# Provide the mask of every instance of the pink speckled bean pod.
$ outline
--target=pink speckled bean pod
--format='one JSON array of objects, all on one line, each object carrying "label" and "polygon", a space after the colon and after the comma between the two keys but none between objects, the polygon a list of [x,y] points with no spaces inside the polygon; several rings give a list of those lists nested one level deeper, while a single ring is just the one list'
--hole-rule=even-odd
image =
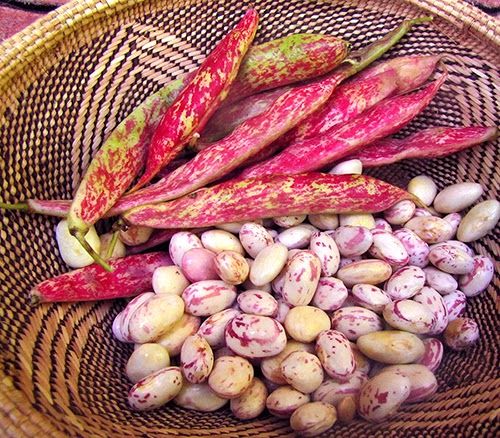
[{"label": "pink speckled bean pod", "polygon": [[342,382],[347,380],[351,377],[355,370],[356,364],[352,350],[349,342],[344,334],[336,330],[325,330],[318,335],[316,342],[316,353],[322,364],[326,372],[329,376]]},{"label": "pink speckled bean pod", "polygon": [[196,316],[209,316],[226,309],[231,306],[236,298],[236,287],[219,280],[207,280],[191,284],[183,291],[182,296],[186,306],[186,312]]}]

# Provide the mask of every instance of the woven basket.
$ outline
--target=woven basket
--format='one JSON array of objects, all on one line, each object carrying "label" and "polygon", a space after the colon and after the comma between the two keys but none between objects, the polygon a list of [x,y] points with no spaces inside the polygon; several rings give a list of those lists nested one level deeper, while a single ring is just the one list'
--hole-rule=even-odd
[{"label": "woven basket", "polygon": [[[431,25],[417,27],[389,55],[447,53],[450,78],[431,106],[406,129],[406,134],[431,125],[498,124],[498,69],[500,62],[500,35],[496,21],[461,1],[393,0],[266,0],[258,1],[140,0],[81,0],[59,8],[0,46],[0,147],[1,202],[13,202],[27,198],[70,198],[89,162],[113,127],[139,102],[180,73],[193,69],[249,5],[256,5],[262,17],[257,39],[258,43],[296,32],[323,32],[345,37],[357,48],[381,36],[405,18],[432,13],[436,19]],[[126,395],[130,385],[122,373],[132,347],[112,340],[110,324],[125,302],[48,305],[31,308],[26,294],[33,285],[66,269],[57,253],[53,235],[56,220],[17,213],[0,213],[0,349],[0,436],[18,437],[53,436],[125,437],[130,436],[277,436],[291,434],[286,422],[266,415],[254,421],[240,422],[226,410],[208,415],[172,406],[148,413],[134,413],[127,408]],[[479,344],[465,353],[448,352],[438,372],[439,392],[428,402],[405,406],[390,422],[375,426],[359,420],[347,426],[337,425],[327,436],[365,437],[496,436],[500,389],[496,303],[500,282],[497,276],[485,295],[472,300],[466,313],[478,321],[482,335]],[[485,198],[496,197],[500,179],[496,163],[498,144],[491,143],[444,159],[405,162],[374,172],[375,176],[401,185],[420,172],[434,177],[440,187],[463,180],[479,181],[486,190]],[[476,252],[498,259],[499,230],[473,245]]]}]

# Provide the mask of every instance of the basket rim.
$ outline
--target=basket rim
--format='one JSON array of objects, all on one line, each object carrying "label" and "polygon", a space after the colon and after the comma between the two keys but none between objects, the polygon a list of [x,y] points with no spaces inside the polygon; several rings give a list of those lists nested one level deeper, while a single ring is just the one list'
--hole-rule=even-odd
[{"label": "basket rim", "polygon": [[[129,7],[135,6],[149,0],[74,0],[57,8],[0,44],[0,88],[8,83],[15,74],[31,63],[34,58],[56,44],[69,34],[77,32],[81,25],[97,17],[111,16]],[[500,48],[500,29],[496,24],[496,20],[478,8],[462,0],[402,0],[402,1],[419,7],[437,16],[464,31],[473,30],[478,37]]]}]

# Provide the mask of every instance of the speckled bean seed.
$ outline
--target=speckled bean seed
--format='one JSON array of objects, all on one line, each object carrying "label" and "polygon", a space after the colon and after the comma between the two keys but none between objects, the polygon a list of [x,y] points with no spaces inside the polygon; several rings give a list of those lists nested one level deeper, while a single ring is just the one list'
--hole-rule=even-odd
[{"label": "speckled bean seed", "polygon": [[119,236],[120,240],[125,244],[129,246],[133,246],[140,245],[148,241],[153,231],[153,228],[142,226],[130,225],[132,226],[128,226],[126,230],[119,230]]},{"label": "speckled bean seed", "polygon": [[196,282],[208,280],[217,280],[220,278],[216,270],[215,261],[216,254],[208,249],[202,248],[194,248],[185,252],[182,258],[181,267],[183,272],[190,281],[194,283]]},{"label": "speckled bean seed", "polygon": [[226,309],[231,306],[236,298],[236,287],[219,280],[207,280],[194,283],[187,287],[183,292],[182,297],[186,306],[186,312],[196,316],[209,316]]},{"label": "speckled bean seed", "polygon": [[316,232],[311,236],[310,249],[319,259],[321,264],[321,274],[327,277],[332,276],[337,272],[340,260],[340,254],[334,239],[327,234],[320,232]]},{"label": "speckled bean seed", "polygon": [[386,305],[392,301],[390,296],[385,292],[381,289],[375,286],[367,284],[357,284],[352,287],[351,293],[355,300],[360,306],[370,310],[377,313],[381,313]]},{"label": "speckled bean seed", "polygon": [[465,294],[464,294],[459,290],[454,291],[454,292],[447,294],[443,296],[443,301],[447,309],[448,313],[448,321],[450,322],[457,318],[465,311],[467,298]]},{"label": "speckled bean seed", "polygon": [[141,345],[136,349],[135,349],[127,362],[125,370],[127,376],[131,382],[135,383],[149,375],[166,367],[170,366],[170,357],[166,348],[159,344],[155,343],[146,343]]},{"label": "speckled bean seed", "polygon": [[341,226],[335,230],[334,238],[340,253],[344,257],[350,257],[362,255],[369,249],[373,242],[373,236],[367,228],[355,226]]},{"label": "speckled bean seed", "polygon": [[203,246],[201,240],[194,234],[190,232],[182,231],[173,235],[170,241],[169,246],[169,253],[172,260],[177,267],[182,267],[182,259],[185,253],[189,250],[195,248],[202,248]]},{"label": "speckled bean seed", "polygon": [[429,209],[423,208],[416,208],[415,212],[413,217],[426,217],[433,216],[433,215]]},{"label": "speckled bean seed", "polygon": [[252,419],[257,417],[265,410],[266,404],[266,400],[268,396],[268,391],[264,383],[258,378],[254,377],[251,384],[239,397],[231,399],[230,406],[231,411],[235,417],[244,420]]},{"label": "speckled bean seed", "polygon": [[339,222],[338,215],[334,214],[324,214],[308,215],[308,220],[312,225],[321,230],[334,230],[339,226]]},{"label": "speckled bean seed", "polygon": [[300,224],[306,219],[306,215],[294,215],[290,216],[285,216],[275,217],[273,218],[273,222],[280,227],[287,228],[288,228],[299,225]]},{"label": "speckled bean seed", "polygon": [[434,244],[430,246],[431,250],[440,246],[445,245],[450,245],[462,250],[470,256],[473,257],[475,254],[472,248],[471,248],[466,244],[460,241],[456,240],[446,240],[446,241]]},{"label": "speckled bean seed", "polygon": [[368,213],[351,213],[347,214],[339,214],[339,222],[340,226],[357,226],[364,227],[370,230],[375,228],[375,220],[372,214]]},{"label": "speckled bean seed", "polygon": [[341,258],[340,261],[339,265],[339,269],[344,267],[355,262],[363,260],[362,256],[353,256],[355,257],[345,258]]},{"label": "speckled bean seed", "polygon": [[312,402],[300,406],[292,415],[290,419],[290,426],[299,436],[310,437],[317,436],[330,429],[335,423],[337,419],[336,409],[332,406],[328,404],[320,402]]},{"label": "speckled bean seed", "polygon": [[312,234],[315,231],[304,225],[299,225],[287,229],[278,234],[277,239],[278,242],[284,245],[289,249],[298,249],[305,248],[309,245]]},{"label": "speckled bean seed", "polygon": [[201,320],[199,317],[187,314],[184,314],[179,321],[178,321],[165,333],[155,341],[167,349],[171,357],[179,355],[184,342],[187,337],[196,333],[200,326]]},{"label": "speckled bean seed", "polygon": [[380,218],[376,218],[375,221],[375,228],[372,230],[380,230],[385,231],[391,233],[393,232],[393,230],[390,224],[384,219]]},{"label": "speckled bean seed", "polygon": [[310,306],[297,306],[290,309],[285,318],[284,326],[288,335],[297,341],[306,343],[314,341],[320,332],[330,329],[331,324],[329,316],[323,310]]},{"label": "speckled bean seed", "polygon": [[394,236],[398,238],[401,242],[405,248],[408,254],[409,258],[409,265],[416,266],[422,268],[428,265],[428,255],[430,251],[429,245],[416,234],[412,231],[405,228],[394,231]]},{"label": "speckled bean seed", "polygon": [[316,353],[327,374],[331,377],[340,381],[346,381],[351,377],[355,370],[356,364],[352,350],[349,342],[344,334],[336,330],[325,330],[318,335],[316,342]]},{"label": "speckled bean seed", "polygon": [[198,384],[194,384],[187,382],[185,382],[181,390],[173,400],[175,404],[186,409],[202,412],[213,412],[223,407],[228,401],[228,399],[220,397],[213,391],[207,383]]},{"label": "speckled bean seed", "polygon": [[293,306],[302,306],[310,303],[316,290],[321,274],[321,264],[319,259],[312,251],[302,251],[293,256],[288,262],[285,268],[285,276],[282,291],[282,298],[289,304]]},{"label": "speckled bean seed", "polygon": [[406,364],[404,365],[394,365],[383,368],[381,372],[394,372],[408,378],[410,382],[410,393],[404,403],[413,403],[428,400],[436,391],[438,386],[436,378],[432,372],[428,368],[423,365],[415,364]]},{"label": "speckled bean seed", "polygon": [[199,334],[195,334],[186,338],[181,350],[180,359],[181,369],[186,380],[192,383],[201,383],[208,379],[214,364],[214,356],[211,348],[207,341]]},{"label": "speckled bean seed", "polygon": [[364,384],[361,390],[359,400],[359,407],[358,411],[361,417],[372,422],[381,422],[389,418],[396,413],[400,406],[409,397],[411,384],[408,378],[396,372],[387,371],[377,375]]},{"label": "speckled bean seed", "polygon": [[242,255],[244,254],[244,249],[241,244],[237,237],[230,233],[226,231],[222,230],[209,230],[201,233],[201,241],[204,247],[209,250],[217,254],[223,251],[234,251]]},{"label": "speckled bean seed", "polygon": [[432,330],[427,333],[430,335],[436,335],[442,333],[445,329],[448,323],[448,312],[442,297],[435,289],[428,287],[423,287],[414,295],[413,300],[425,306],[433,313],[435,320]]},{"label": "speckled bean seed", "polygon": [[440,294],[445,295],[453,292],[457,290],[458,284],[455,278],[450,274],[441,271],[432,266],[429,266],[423,269],[425,274],[426,281],[426,285],[438,291]]},{"label": "speckled bean seed", "polygon": [[390,224],[397,225],[401,225],[405,223],[410,220],[413,216],[416,208],[415,204],[410,200],[404,200],[395,204],[384,212],[384,217]]},{"label": "speckled bean seed", "polygon": [[469,348],[479,340],[479,329],[477,324],[472,318],[457,318],[449,323],[444,333],[444,341],[446,345],[454,350],[463,350]]},{"label": "speckled bean seed", "polygon": [[304,351],[296,351],[287,356],[281,363],[281,372],[287,383],[300,392],[308,394],[316,390],[322,382],[324,377],[323,369],[320,361],[315,355]]},{"label": "speckled bean seed", "polygon": [[473,270],[468,274],[460,276],[459,279],[460,290],[468,297],[474,297],[486,290],[492,279],[494,274],[494,264],[490,258],[482,256],[476,256],[472,258],[474,262]]},{"label": "speckled bean seed", "polygon": [[397,270],[389,279],[385,286],[386,293],[394,300],[407,299],[412,297],[424,286],[426,277],[425,278],[425,273],[421,268],[413,266],[407,266]]},{"label": "speckled bean seed", "polygon": [[382,260],[362,260],[343,267],[337,273],[337,277],[344,282],[344,283],[348,288],[360,283],[371,284],[376,285],[382,283],[390,277],[392,273],[392,268],[388,263]]},{"label": "speckled bean seed", "polygon": [[287,261],[288,250],[286,246],[280,243],[274,243],[261,250],[257,255],[254,262],[251,267],[249,279],[254,285],[259,286],[269,283],[276,278],[285,265]]},{"label": "speckled bean seed", "polygon": [[402,364],[415,362],[423,356],[425,349],[423,342],[414,334],[402,331],[392,330],[384,330],[386,331],[373,332],[360,337],[357,341],[357,345],[361,352],[369,358],[382,363],[391,364]]},{"label": "speckled bean seed", "polygon": [[228,284],[237,285],[243,283],[248,276],[250,267],[244,257],[239,253],[232,251],[222,251],[215,257],[215,268],[219,277]]},{"label": "speckled bean seed", "polygon": [[146,302],[150,299],[156,295],[152,292],[146,292],[135,297],[130,301],[128,303],[124,310],[118,314],[113,322],[112,330],[115,337],[122,342],[135,342],[130,338],[129,326],[130,320],[136,311]]},{"label": "speckled bean seed", "polygon": [[407,187],[407,191],[412,194],[416,196],[427,206],[431,205],[437,193],[437,187],[433,180],[429,177],[424,175],[420,175],[411,179]]},{"label": "speckled bean seed", "polygon": [[469,182],[462,182],[464,183],[459,183],[448,186],[438,193],[434,200],[433,206],[439,213],[451,213],[458,212],[467,208],[475,203],[483,194],[483,189],[480,184]]},{"label": "speckled bean seed", "polygon": [[357,399],[362,385],[368,380],[368,376],[364,373],[356,369],[349,379],[343,382],[340,382],[334,379],[328,378],[325,379],[312,395],[312,399],[315,401],[322,401],[336,406],[346,397],[351,396]]},{"label": "speckled bean seed", "polygon": [[436,371],[441,363],[443,355],[443,350],[444,350],[442,342],[438,339],[434,338],[427,338],[423,340],[425,351],[423,356],[419,359],[417,363],[424,365],[429,368],[432,372]]},{"label": "speckled bean seed", "polygon": [[452,227],[452,236],[455,236],[462,218],[461,214],[457,213],[451,213],[443,217],[443,220],[447,221]]},{"label": "speckled bean seed", "polygon": [[370,254],[374,257],[385,261],[394,266],[405,266],[409,261],[409,256],[404,246],[399,239],[390,233],[379,230],[372,233],[373,237],[373,243],[369,251]]},{"label": "speckled bean seed", "polygon": [[310,401],[310,397],[308,394],[304,394],[287,385],[288,386],[282,386],[270,393],[266,401],[266,407],[271,414],[279,418],[287,418],[291,416],[296,409]]},{"label": "speckled bean seed", "polygon": [[333,311],[338,309],[341,307],[348,295],[347,289],[342,281],[333,277],[321,277],[312,300],[312,305],[325,311]]},{"label": "speckled bean seed", "polygon": [[215,362],[211,373],[208,379],[208,383],[212,390],[220,397],[231,399],[241,396],[250,386],[254,377],[254,370],[252,364],[247,360],[238,356],[224,356],[218,358]]},{"label": "speckled bean seed", "polygon": [[[250,278],[250,274],[240,287],[244,290],[251,290],[256,289],[264,291],[270,293],[272,292],[272,288],[271,283],[267,283],[260,286],[257,286],[251,282]],[[250,258],[245,259],[249,267],[250,272],[251,268],[254,262],[254,260]]]},{"label": "speckled bean seed", "polygon": [[452,238],[453,233],[453,229],[450,223],[439,217],[430,216],[428,217],[414,217],[404,225],[404,227],[413,231],[423,240],[428,243],[438,243]]},{"label": "speckled bean seed", "polygon": [[238,295],[237,301],[240,308],[243,313],[257,315],[274,317],[277,313],[278,309],[278,303],[272,295],[266,292],[258,290],[248,290]]},{"label": "speckled bean seed", "polygon": [[253,358],[260,358],[273,356],[281,352],[286,347],[286,335],[283,326],[278,322],[270,317],[253,315],[242,314],[234,318],[227,326],[225,332],[226,345],[236,353],[244,357]]},{"label": "speckled bean seed", "polygon": [[212,348],[216,349],[225,346],[225,331],[226,327],[232,319],[241,314],[242,313],[238,310],[230,308],[223,310],[212,315],[203,322],[199,328],[198,333],[204,337]]},{"label": "speckled bean seed", "polygon": [[358,159],[352,159],[350,160],[342,161],[334,166],[328,173],[336,175],[351,174],[362,174],[362,162]]},{"label": "speckled bean seed", "polygon": [[241,228],[239,232],[239,238],[241,243],[243,247],[249,255],[254,259],[260,251],[266,247],[273,244],[274,242],[273,238],[266,228],[261,225],[254,223],[245,223]]},{"label": "speckled bean seed", "polygon": [[180,269],[176,266],[163,266],[155,269],[152,279],[152,286],[156,294],[172,293],[180,296],[184,290],[189,284],[189,282]]},{"label": "speckled bean seed", "polygon": [[282,324],[284,324],[284,323],[286,316],[291,308],[291,306],[285,302],[284,303],[283,299],[279,298],[277,301],[278,305],[277,310],[277,312],[275,316],[275,319]]},{"label": "speckled bean seed", "polygon": [[440,270],[448,273],[461,275],[470,273],[474,268],[474,261],[472,257],[457,247],[449,245],[441,245],[431,249],[429,256],[429,261]]},{"label": "speckled bean seed", "polygon": [[385,307],[383,312],[384,320],[394,328],[407,331],[411,333],[422,334],[427,334],[431,332],[436,322],[433,312],[423,305],[417,302],[410,300],[396,300]]},{"label": "speckled bean seed", "polygon": [[356,372],[364,373],[364,374],[368,375],[371,369],[372,365],[371,360],[366,357],[359,349],[356,343],[352,342],[350,343],[356,364]]},{"label": "speckled bean seed", "polygon": [[138,381],[130,390],[128,394],[128,402],[131,408],[138,411],[143,411],[155,409],[167,403],[178,395],[182,387],[183,381],[182,374],[179,367],[166,367]]},{"label": "speckled bean seed", "polygon": [[383,329],[383,321],[377,314],[370,310],[356,306],[349,307],[344,307],[333,312],[331,319],[331,324],[332,328],[344,334],[349,340],[353,341],[357,340],[360,336]]},{"label": "speckled bean seed", "polygon": [[351,396],[347,396],[342,399],[339,403],[336,408],[338,421],[345,424],[349,423],[353,421],[356,415],[357,410],[357,406],[356,399]]},{"label": "speckled bean seed", "polygon": [[500,218],[500,202],[497,200],[488,200],[479,203],[472,208],[463,218],[457,231],[457,239],[463,242],[471,242],[479,239],[483,237],[496,226]]}]

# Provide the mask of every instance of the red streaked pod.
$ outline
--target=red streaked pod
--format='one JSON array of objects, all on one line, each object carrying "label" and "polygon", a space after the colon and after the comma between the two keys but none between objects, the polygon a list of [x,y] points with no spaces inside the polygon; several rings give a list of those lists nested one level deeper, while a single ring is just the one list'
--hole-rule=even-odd
[{"label": "red streaked pod", "polygon": [[435,338],[427,338],[422,340],[425,350],[423,355],[416,363],[424,365],[429,368],[432,372],[436,371],[441,363],[443,355],[444,348],[442,343],[439,339]]},{"label": "red streaked pod", "polygon": [[340,259],[340,254],[334,239],[325,233],[319,232],[314,232],[311,237],[310,245],[310,249],[319,259],[321,263],[321,272],[324,277],[332,277],[338,270]]},{"label": "red streaked pod", "polygon": [[[207,226],[236,221],[250,221],[259,218],[308,213],[315,214],[324,213],[371,212],[382,211],[403,199],[413,199],[412,195],[401,189],[371,177],[360,175],[333,175],[318,173],[310,173],[290,176],[282,175],[272,175],[247,179],[230,180],[208,188],[200,189],[186,196],[168,202],[134,208],[123,215],[123,219],[129,223],[157,228],[185,228]],[[222,204],[221,199],[226,199]]]},{"label": "red streaked pod", "polygon": [[320,277],[312,302],[314,306],[327,312],[337,310],[342,306],[348,295],[347,289],[342,281],[333,277]]},{"label": "red streaked pod", "polygon": [[392,234],[378,229],[376,232],[372,232],[373,238],[373,243],[369,251],[370,255],[374,257],[385,261],[392,266],[398,267],[405,266],[409,261],[409,256],[404,246],[399,239]]},{"label": "red streaked pod", "polygon": [[403,139],[385,138],[372,143],[368,147],[353,155],[352,158],[356,158],[362,161],[364,167],[375,167],[394,163],[404,159],[419,158],[434,158],[441,157],[455,153],[467,148],[489,141],[493,141],[498,135],[497,128],[492,126],[472,126],[459,128],[449,127],[435,127],[423,130],[417,133]]},{"label": "red streaked pod", "polygon": [[443,301],[446,307],[448,314],[448,321],[452,321],[462,315],[465,310],[466,306],[467,298],[465,294],[458,290],[443,296]]},{"label": "red streaked pod", "polygon": [[384,289],[385,291],[391,299],[396,300],[407,299],[413,297],[418,291],[424,287],[426,277],[425,273],[422,269],[415,266],[407,266],[401,268],[394,272],[386,283]]},{"label": "red streaked pod", "polygon": [[392,301],[391,297],[385,292],[381,289],[375,286],[367,284],[357,284],[352,287],[351,293],[357,303],[361,306],[367,309],[377,313],[381,313],[386,305]]},{"label": "red streaked pod", "polygon": [[393,232],[393,235],[400,240],[407,252],[409,257],[409,261],[408,264],[414,266],[422,268],[426,267],[429,262],[428,257],[430,250],[429,245],[414,232],[406,228],[402,228]]},{"label": "red streaked pod", "polygon": [[194,283],[189,286],[183,291],[182,296],[186,306],[186,312],[196,316],[210,316],[230,307],[236,299],[236,287],[219,280],[205,280]]},{"label": "red streaked pod", "polygon": [[491,259],[484,256],[479,255],[472,258],[474,262],[473,270],[467,274],[460,276],[459,279],[460,290],[468,297],[473,297],[478,295],[482,292],[486,290],[492,279],[494,274],[494,265]]},{"label": "red streaked pod", "polygon": [[45,280],[33,288],[30,292],[31,303],[56,302],[89,301],[131,297],[152,290],[152,278],[154,271],[157,267],[173,265],[170,258],[166,252],[155,252],[151,253],[129,256],[119,259],[109,260],[114,272],[108,272],[95,263],[91,265],[65,273],[56,277]]},{"label": "red streaked pod", "polygon": [[442,297],[437,291],[429,287],[423,287],[413,296],[413,300],[427,307],[434,315],[435,319],[435,323],[431,331],[428,332],[429,335],[438,335],[443,332],[448,324],[448,312]]},{"label": "red streaked pod", "polygon": [[310,303],[316,290],[321,274],[321,263],[319,258],[311,251],[300,251],[289,260],[285,268],[285,275],[282,292],[282,297],[285,302],[293,306],[304,306]]},{"label": "red streaked pod", "polygon": [[322,135],[293,143],[276,156],[264,162],[256,164],[242,172],[243,177],[259,176],[277,173],[284,173],[290,175],[317,170],[344,157],[355,152],[360,148],[378,139],[398,131],[422,111],[436,95],[448,74],[443,74],[440,79],[432,83],[421,90],[405,95],[388,98],[346,123],[332,129]]},{"label": "red streaked pod", "polygon": [[173,235],[170,240],[169,251],[170,256],[175,265],[182,268],[182,260],[185,253],[191,249],[196,248],[203,248],[200,238],[193,233],[186,231],[180,231]]},{"label": "red streaked pod", "polygon": [[241,314],[240,310],[229,308],[216,313],[207,318],[201,325],[198,330],[198,333],[204,337],[212,348],[215,349],[221,348],[225,346],[225,335],[224,335],[226,327],[232,319]]},{"label": "red streaked pod", "polygon": [[318,336],[316,340],[316,353],[327,374],[332,378],[342,382],[348,381],[355,371],[356,364],[350,343],[344,334],[336,330],[323,330]]}]

